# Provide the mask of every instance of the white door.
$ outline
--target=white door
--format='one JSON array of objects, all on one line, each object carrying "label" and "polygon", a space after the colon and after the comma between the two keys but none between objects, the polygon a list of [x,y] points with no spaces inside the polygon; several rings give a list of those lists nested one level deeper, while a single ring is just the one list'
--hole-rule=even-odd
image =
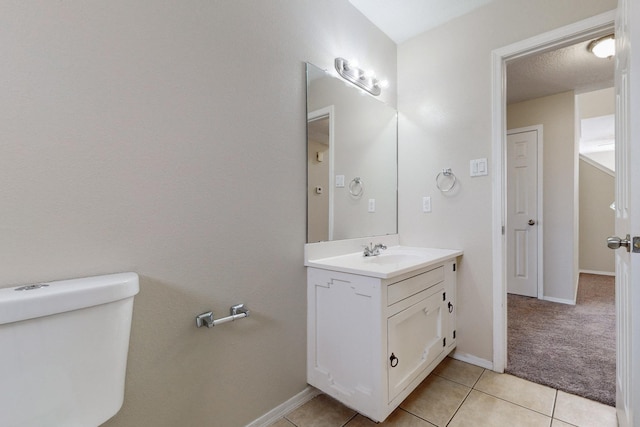
[{"label": "white door", "polygon": [[[616,295],[617,343],[616,403],[619,427],[631,427],[640,423],[640,329],[640,254],[628,251],[633,242],[626,242],[626,236],[640,236],[640,131],[637,118],[640,113],[640,47],[640,5],[630,0],[619,0],[616,24],[616,167],[616,233],[627,245],[616,249]],[[631,45],[632,41],[635,45],[637,54],[632,58]],[[615,248],[615,241],[608,245]]]},{"label": "white door", "polygon": [[506,238],[507,260],[507,289],[508,293],[539,298],[538,285],[538,186],[538,147],[541,127],[536,127],[511,130],[507,132],[507,161]]}]

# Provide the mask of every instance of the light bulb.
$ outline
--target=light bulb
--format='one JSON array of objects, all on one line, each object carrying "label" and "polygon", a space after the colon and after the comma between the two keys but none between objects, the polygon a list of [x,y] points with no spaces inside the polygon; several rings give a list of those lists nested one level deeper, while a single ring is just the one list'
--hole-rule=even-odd
[{"label": "light bulb", "polygon": [[588,49],[596,56],[600,58],[611,58],[615,53],[615,40],[613,34],[594,41],[589,44]]}]

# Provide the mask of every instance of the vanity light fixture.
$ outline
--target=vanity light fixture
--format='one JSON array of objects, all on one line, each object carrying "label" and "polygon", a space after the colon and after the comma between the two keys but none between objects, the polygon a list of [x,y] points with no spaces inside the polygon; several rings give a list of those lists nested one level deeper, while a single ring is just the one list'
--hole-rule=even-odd
[{"label": "vanity light fixture", "polygon": [[354,61],[350,62],[342,58],[335,58],[335,68],[340,76],[364,90],[375,96],[380,95],[381,89],[388,86],[388,82],[379,80],[374,76],[373,72],[368,71],[366,72],[354,65]]},{"label": "vanity light fixture", "polygon": [[615,38],[614,34],[609,34],[611,35],[604,36],[590,42],[587,47],[588,51],[589,51],[599,58],[604,58],[609,59],[615,55]]}]

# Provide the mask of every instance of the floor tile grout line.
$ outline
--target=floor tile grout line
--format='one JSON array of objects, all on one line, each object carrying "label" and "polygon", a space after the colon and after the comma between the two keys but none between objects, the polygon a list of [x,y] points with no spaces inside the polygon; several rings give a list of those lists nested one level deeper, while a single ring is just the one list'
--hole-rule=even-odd
[{"label": "floor tile grout line", "polygon": [[558,394],[558,390],[556,389],[553,403],[552,412],[552,419],[555,419],[555,412],[557,405]]},{"label": "floor tile grout line", "polygon": [[[551,416],[541,412],[534,409],[529,408],[517,403],[508,400],[494,395],[484,391],[477,389],[473,389],[473,390],[486,395],[505,402],[508,403],[512,404],[519,407],[544,416],[553,419],[553,415],[552,414]],[[553,410],[552,413],[553,414]]]},{"label": "floor tile grout line", "polygon": [[557,407],[557,402],[560,390],[557,390],[556,388],[556,395],[554,401],[553,412],[552,420],[557,420],[562,422],[573,427],[579,427],[579,426],[561,419],[555,417],[555,411]]},{"label": "floor tile grout line", "polygon": [[474,384],[470,386],[470,385],[456,380],[434,372],[432,372],[432,375],[437,376],[440,378],[447,380],[456,384],[464,386],[468,388],[473,388],[477,382],[478,381],[480,377],[478,377],[478,379],[474,380]]},{"label": "floor tile grout line", "polygon": [[410,415],[426,422],[431,425],[434,425],[435,427],[435,424],[419,415],[415,414],[408,410],[399,406],[397,409],[402,411],[405,412]]},{"label": "floor tile grout line", "polygon": [[471,388],[474,389],[480,380],[487,370],[488,369],[483,369],[482,373],[479,376],[474,383]]},{"label": "floor tile grout line", "polygon": [[472,388],[471,387],[465,397],[460,404],[456,409],[449,419],[447,421],[445,425],[446,426],[448,426],[452,421],[455,417],[470,395],[471,393],[474,389]]},{"label": "floor tile grout line", "polygon": [[[473,388],[466,384],[461,383],[442,376],[432,372],[433,375],[443,379],[444,380],[464,387],[468,389],[468,391],[465,397],[462,401],[458,406],[449,420],[448,420],[446,425],[451,422],[451,421],[466,399],[469,395]],[[427,419],[422,417],[419,415],[414,413],[407,409],[398,406],[398,408],[412,415],[429,423],[430,424],[434,424]],[[485,368],[482,372],[484,373]],[[479,380],[476,380],[476,384],[477,382]]]},{"label": "floor tile grout line", "polygon": [[342,426],[339,427],[344,427],[346,426],[352,421],[360,414],[356,411],[347,421],[340,425]]},{"label": "floor tile grout line", "polygon": [[475,390],[475,387],[484,373],[485,373],[486,369],[483,368],[483,370],[475,381],[473,385],[469,388],[469,392],[467,393],[465,397],[460,404],[456,409],[448,421],[447,420],[446,427],[450,424],[464,404],[470,395],[471,391]]}]

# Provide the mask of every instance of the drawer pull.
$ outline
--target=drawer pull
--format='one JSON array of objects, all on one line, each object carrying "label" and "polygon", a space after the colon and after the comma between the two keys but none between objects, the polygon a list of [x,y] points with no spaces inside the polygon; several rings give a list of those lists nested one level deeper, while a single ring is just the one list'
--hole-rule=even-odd
[{"label": "drawer pull", "polygon": [[452,313],[454,308],[453,304],[450,302],[449,301],[448,306],[449,313]]},{"label": "drawer pull", "polygon": [[399,361],[399,360],[392,352],[392,354],[390,358],[390,364],[392,368],[397,366]]}]

